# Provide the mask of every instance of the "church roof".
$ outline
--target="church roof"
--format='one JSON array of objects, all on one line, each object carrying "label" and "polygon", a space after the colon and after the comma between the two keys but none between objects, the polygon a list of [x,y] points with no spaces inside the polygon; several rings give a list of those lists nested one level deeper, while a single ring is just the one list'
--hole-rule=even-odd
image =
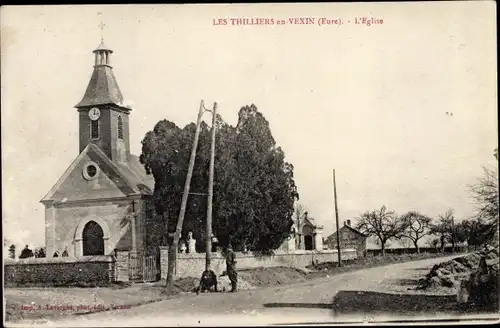
[{"label": "church roof", "polygon": [[145,194],[152,194],[154,187],[154,176],[146,174],[145,168],[140,162],[138,156],[131,154],[128,162],[121,162],[115,163],[118,167],[121,172],[131,183],[135,185],[138,191]]},{"label": "church roof", "polygon": [[[132,195],[152,195],[154,188],[154,179],[151,175],[147,175],[137,156],[131,155],[129,161],[125,162],[117,162],[111,161],[101,149],[96,145],[90,142],[78,156],[60,178],[48,193],[41,201],[65,201],[105,198],[104,193],[109,197],[120,197]],[[99,197],[93,196],[96,194],[95,190],[80,182],[84,180],[79,171],[84,163],[90,159],[96,163],[103,172],[106,177],[103,181],[103,187],[107,180],[113,186],[112,190],[108,192],[101,188]]]},{"label": "church roof", "polygon": [[112,69],[110,66],[105,65],[101,65],[95,67],[89,83],[83,98],[75,107],[78,108],[88,106],[92,106],[110,104],[114,104],[120,106],[123,104],[123,97],[120,90]]},{"label": "church roof", "polygon": [[103,40],[101,40],[101,42],[99,46],[94,51],[94,52],[101,51],[108,51],[112,53],[113,52],[110,48],[105,45]]}]

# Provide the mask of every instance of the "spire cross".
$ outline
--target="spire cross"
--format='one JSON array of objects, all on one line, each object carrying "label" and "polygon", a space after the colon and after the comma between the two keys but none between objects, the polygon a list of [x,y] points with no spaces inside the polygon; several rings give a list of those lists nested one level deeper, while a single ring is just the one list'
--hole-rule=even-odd
[{"label": "spire cross", "polygon": [[103,32],[104,28],[106,25],[101,21],[99,25],[98,26],[101,30],[101,41],[103,41]]}]

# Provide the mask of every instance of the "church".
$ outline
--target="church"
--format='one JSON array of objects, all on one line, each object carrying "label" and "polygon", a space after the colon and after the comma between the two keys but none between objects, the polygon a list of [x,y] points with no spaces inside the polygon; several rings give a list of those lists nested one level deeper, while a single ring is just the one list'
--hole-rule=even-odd
[{"label": "church", "polygon": [[154,214],[152,203],[152,195],[154,188],[154,180],[152,175],[147,175],[138,157],[130,153],[130,143],[129,126],[132,109],[125,104],[111,65],[112,50],[102,42],[94,51],[94,63],[93,72],[83,97],[75,106],[79,121],[79,153],[64,173],[41,201],[45,208],[45,236],[47,257],[69,256],[74,257],[113,254],[115,249],[142,252],[146,252],[150,246],[147,237],[151,238],[158,229],[154,225]]}]

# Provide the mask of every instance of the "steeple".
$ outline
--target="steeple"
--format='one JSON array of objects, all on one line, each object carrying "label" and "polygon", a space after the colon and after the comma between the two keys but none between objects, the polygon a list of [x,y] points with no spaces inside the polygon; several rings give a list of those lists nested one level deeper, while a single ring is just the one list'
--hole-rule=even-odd
[{"label": "steeple", "polygon": [[95,53],[95,67],[100,66],[108,66],[112,68],[110,64],[110,55],[114,52],[104,44],[104,40],[102,38],[99,46],[92,52]]},{"label": "steeple", "polygon": [[94,70],[83,98],[75,107],[79,109],[83,107],[113,104],[119,106],[123,106],[123,97],[119,88],[111,66],[111,55],[113,52],[110,48],[105,45],[103,39],[101,39],[101,43],[93,52],[95,55],[95,59]]},{"label": "steeple", "polygon": [[95,56],[95,61],[92,75],[82,100],[75,106],[78,110],[79,114],[79,152],[83,151],[88,144],[92,143],[96,145],[114,162],[127,162],[130,156],[129,127],[129,116],[131,108],[123,104],[123,98],[115,78],[110,62],[110,58],[113,51],[105,45],[101,37],[101,43],[93,52]]}]

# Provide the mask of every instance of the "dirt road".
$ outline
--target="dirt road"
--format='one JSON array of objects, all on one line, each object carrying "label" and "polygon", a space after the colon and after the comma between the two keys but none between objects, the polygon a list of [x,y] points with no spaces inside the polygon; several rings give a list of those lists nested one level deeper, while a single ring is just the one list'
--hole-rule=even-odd
[{"label": "dirt road", "polygon": [[[419,318],[455,317],[459,314],[450,307],[454,299],[454,295],[427,295],[407,290],[410,286],[427,273],[434,264],[451,259],[450,257],[409,262],[368,269],[309,281],[297,284],[276,286],[258,290],[227,293],[191,295],[127,309],[77,316],[52,322],[37,323],[46,326],[119,326],[236,325],[256,325],[288,323],[374,321],[394,319],[399,320],[415,316]],[[23,326],[37,324],[36,322],[22,322],[8,326]]]}]

